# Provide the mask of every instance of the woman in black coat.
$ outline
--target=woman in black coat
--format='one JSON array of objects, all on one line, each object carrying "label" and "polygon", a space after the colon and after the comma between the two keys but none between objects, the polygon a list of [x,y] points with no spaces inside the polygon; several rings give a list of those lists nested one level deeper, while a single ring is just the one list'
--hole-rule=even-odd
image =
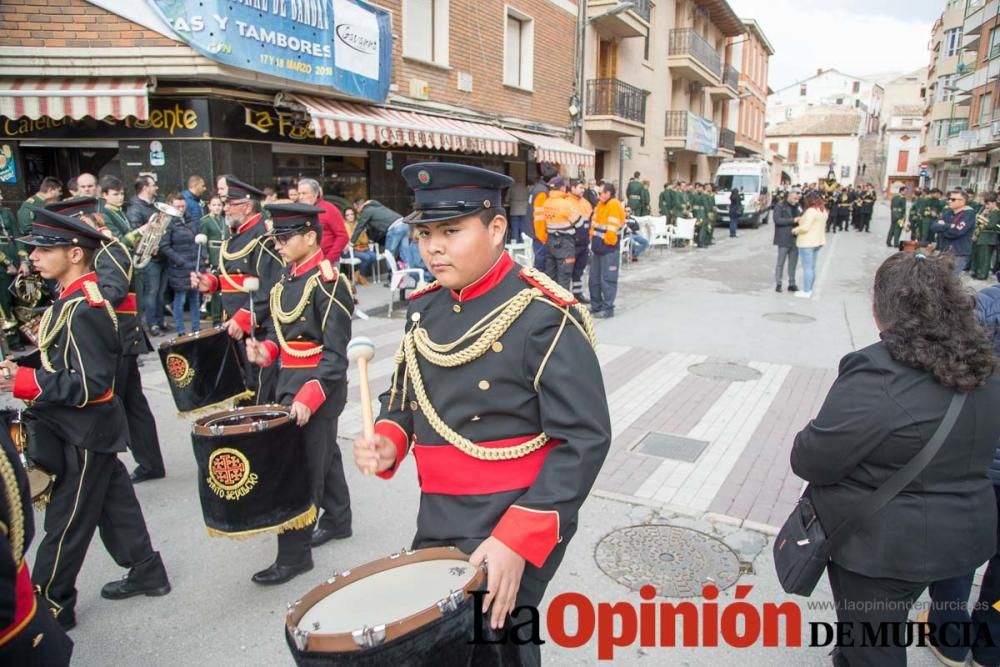
[{"label": "woman in black coat", "polygon": [[[196,270],[197,250],[196,238],[199,233],[199,222],[176,217],[171,220],[161,239],[158,253],[166,258],[168,284],[174,293],[173,312],[177,335],[185,334],[184,321],[184,309],[186,303],[190,309],[191,332],[200,331],[200,292],[191,288],[190,279],[191,273]],[[197,270],[202,271],[207,265],[207,251],[202,251],[201,256],[201,267]],[[177,197],[170,204],[179,208],[184,200]]]},{"label": "woman in black coat", "polygon": [[906,664],[905,646],[861,646],[867,622],[870,634],[882,622],[905,623],[910,606],[931,582],[966,574],[996,553],[996,499],[987,473],[1000,433],[1000,379],[993,372],[997,363],[990,336],[975,316],[973,299],[953,273],[951,256],[930,257],[920,253],[899,253],[887,259],[875,274],[874,313],[881,341],[843,357],[837,378],[816,418],[797,435],[791,456],[792,471],[810,483],[808,492],[827,535],[862,508],[872,493],[919,452],[936,431],[956,390],[969,394],[957,423],[930,464],[905,489],[845,539],[833,553],[827,570],[841,623],[853,623],[852,642],[840,645],[834,657],[834,665],[887,667]]}]

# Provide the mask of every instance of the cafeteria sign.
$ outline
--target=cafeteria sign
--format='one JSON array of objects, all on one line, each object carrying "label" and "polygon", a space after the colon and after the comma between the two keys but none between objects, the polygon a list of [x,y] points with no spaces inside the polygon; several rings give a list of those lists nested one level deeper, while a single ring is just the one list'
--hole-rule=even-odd
[{"label": "cafeteria sign", "polygon": [[342,93],[378,102],[386,100],[391,79],[392,43],[390,13],[360,0],[148,0],[158,11],[179,39],[207,57],[224,64],[274,76],[332,88]]}]

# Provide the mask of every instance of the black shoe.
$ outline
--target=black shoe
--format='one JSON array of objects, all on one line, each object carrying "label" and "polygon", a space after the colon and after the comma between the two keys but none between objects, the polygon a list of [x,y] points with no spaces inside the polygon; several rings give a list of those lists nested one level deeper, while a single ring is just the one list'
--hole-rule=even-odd
[{"label": "black shoe", "polygon": [[130,479],[134,485],[149,480],[161,479],[165,477],[165,473],[153,473],[137,467],[130,475]]},{"label": "black shoe", "polygon": [[311,546],[316,547],[320,546],[332,540],[337,540],[346,539],[352,536],[352,531],[349,527],[345,530],[336,530],[329,528],[323,528],[318,525],[314,529],[311,536]]},{"label": "black shoe", "polygon": [[172,590],[160,556],[158,552],[154,552],[150,557],[130,569],[129,573],[120,580],[106,584],[101,591],[101,596],[106,599],[119,600],[141,595],[152,596],[162,596],[167,594]]},{"label": "black shoe", "polygon": [[279,585],[287,582],[299,575],[307,572],[313,569],[313,563],[310,555],[304,562],[297,565],[286,566],[275,563],[263,570],[252,575],[252,582],[262,585]]},{"label": "black shoe", "polygon": [[778,293],[782,292],[782,287],[781,283],[777,283],[775,288],[775,292],[779,292]]},{"label": "black shoe", "polygon": [[580,304],[588,305],[591,301],[581,292],[579,293],[574,293],[574,296]]},{"label": "black shoe", "polygon": [[151,336],[156,337],[160,336],[164,333],[160,326],[154,324],[150,329]]},{"label": "black shoe", "polygon": [[789,292],[797,292],[798,290],[797,286],[793,284],[789,286],[787,290]]},{"label": "black shoe", "polygon": [[593,317],[603,319],[609,319],[613,317],[614,313],[613,309],[606,309],[593,314]]}]

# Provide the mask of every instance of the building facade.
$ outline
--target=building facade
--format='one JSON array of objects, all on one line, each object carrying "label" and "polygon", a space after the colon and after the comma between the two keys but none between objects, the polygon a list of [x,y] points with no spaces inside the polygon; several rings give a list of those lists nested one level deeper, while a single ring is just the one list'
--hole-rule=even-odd
[{"label": "building facade", "polygon": [[884,193],[895,193],[901,185],[911,190],[919,185],[920,163],[920,150],[922,143],[923,104],[893,106],[883,127],[881,138],[885,157],[884,175],[882,179],[881,188]]},{"label": "building facade", "polygon": [[760,157],[764,155],[765,122],[769,89],[768,83],[769,59],[775,52],[756,20],[745,20],[746,32],[739,37],[731,38],[727,47],[727,58],[739,71],[739,87],[740,97],[736,104],[737,121],[735,151],[737,157]]},{"label": "building facade", "polygon": [[815,107],[790,120],[768,127],[766,140],[769,151],[773,154],[779,154],[785,158],[784,170],[788,175],[792,183],[805,184],[824,180],[832,170],[839,183],[851,185],[857,181],[860,155],[860,138],[867,119],[865,113],[836,106],[828,107]]},{"label": "building facade", "polygon": [[[15,176],[0,181],[6,203],[15,203],[29,196],[46,174],[66,179],[82,172],[118,175],[128,183],[141,174],[154,174],[163,192],[182,186],[187,176],[235,173],[259,186],[272,185],[281,189],[305,176],[318,179],[328,197],[378,199],[402,212],[409,209],[411,195],[398,173],[407,163],[449,159],[505,172],[523,183],[534,179],[542,162],[569,171],[592,168],[593,152],[571,143],[569,101],[574,93],[574,50],[544,47],[576,29],[578,8],[572,2],[540,0],[453,2],[446,0],[386,0],[376,5],[391,14],[391,85],[384,103],[342,94],[337,89],[265,73],[261,67],[230,67],[193,49],[145,3],[68,0],[41,5],[31,0],[4,0],[0,10],[0,143]],[[274,27],[262,11],[261,28]],[[101,108],[102,100],[114,100],[113,108]]]},{"label": "building facade", "polygon": [[861,113],[865,116],[861,129],[863,133],[877,132],[884,89],[876,79],[851,76],[834,69],[818,69],[815,75],[775,91],[767,99],[767,125],[775,124],[794,119],[818,107],[836,107]]}]

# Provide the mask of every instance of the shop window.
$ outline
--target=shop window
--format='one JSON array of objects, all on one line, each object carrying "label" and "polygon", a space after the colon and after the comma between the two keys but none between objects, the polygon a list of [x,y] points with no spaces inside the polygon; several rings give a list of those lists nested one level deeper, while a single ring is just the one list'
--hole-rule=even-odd
[{"label": "shop window", "polygon": [[533,30],[534,22],[531,18],[508,7],[506,19],[505,48],[504,57],[504,84],[530,90],[533,86]]},{"label": "shop window", "polygon": [[444,66],[448,66],[448,0],[403,0],[403,53],[404,57]]},{"label": "shop window", "polygon": [[342,209],[352,204],[355,198],[367,198],[369,189],[368,178],[368,160],[366,156],[281,152],[273,152],[273,167],[274,185],[280,193],[284,193],[290,185],[302,178],[315,178],[323,189],[324,198]]}]

